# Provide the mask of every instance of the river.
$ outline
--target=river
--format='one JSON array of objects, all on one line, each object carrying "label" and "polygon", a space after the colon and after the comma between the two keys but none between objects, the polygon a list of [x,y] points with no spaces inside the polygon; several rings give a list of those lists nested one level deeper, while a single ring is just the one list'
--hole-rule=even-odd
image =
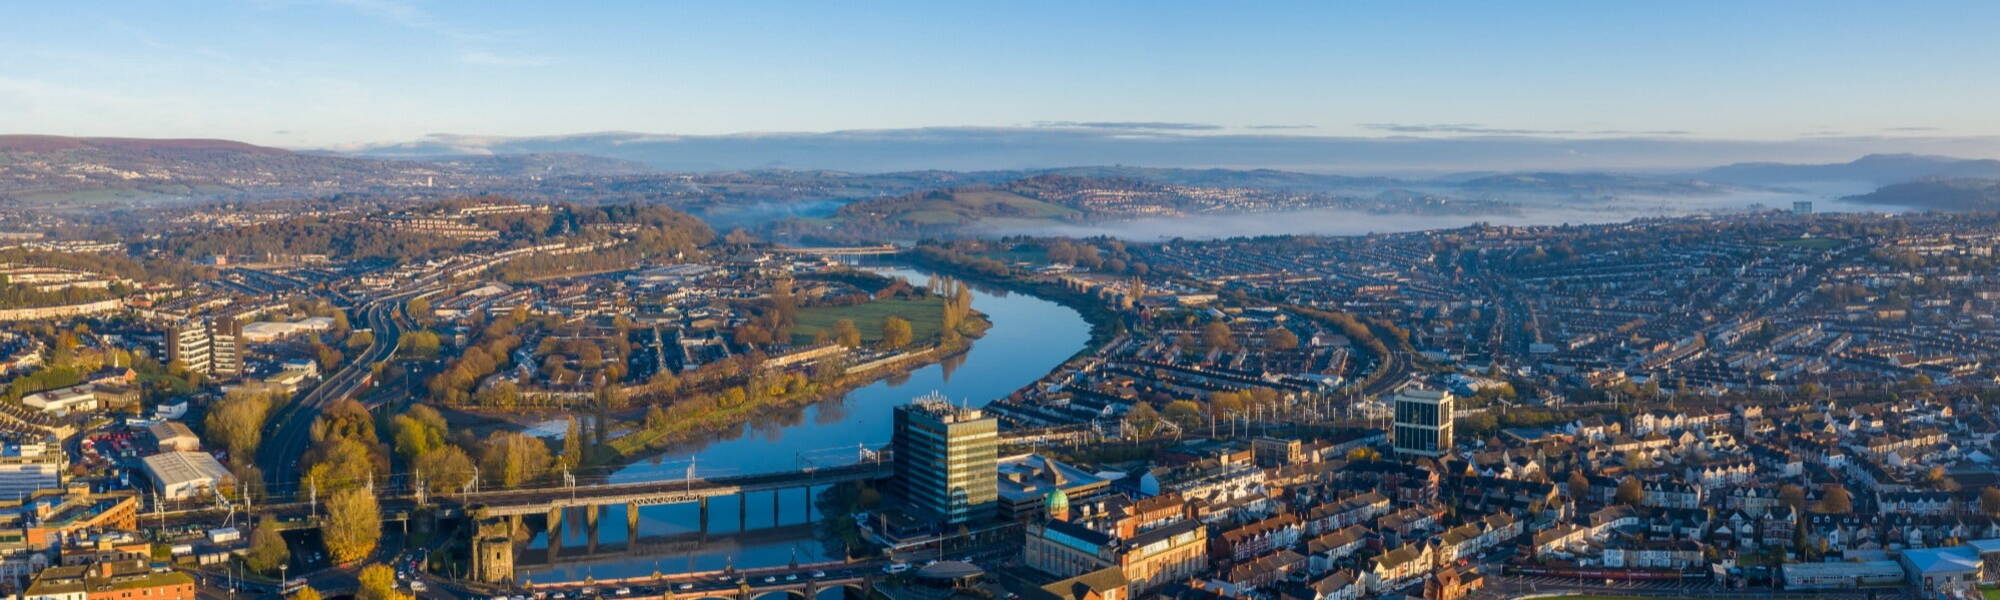
[{"label": "river", "polygon": [[[627,466],[610,477],[617,482],[683,478],[691,472],[704,477],[747,474],[851,463],[859,457],[859,449],[886,446],[890,436],[892,407],[935,390],[954,400],[981,405],[1033,383],[1086,345],[1090,326],[1076,311],[1039,297],[974,285],[973,308],[985,314],[993,326],[962,355],[856,389],[839,400],[812,405],[773,421],[748,424],[732,433]],[[575,525],[565,529],[563,560],[546,563],[547,535],[539,532],[517,562],[519,573],[537,582],[600,579],[719,569],[727,565],[755,567],[840,559],[839,552],[827,553],[805,527],[819,517],[804,493],[794,489],[778,497],[768,493],[750,494],[744,507],[732,496],[710,500],[710,527],[705,540],[699,535],[699,508],[694,504],[640,507],[640,536],[659,552],[587,557],[574,556],[588,545],[587,533]],[[606,506],[599,517],[599,544],[621,549],[627,534],[624,506]],[[877,269],[922,287],[932,275],[926,271],[900,267]],[[564,517],[566,523],[583,523],[581,512]]]}]

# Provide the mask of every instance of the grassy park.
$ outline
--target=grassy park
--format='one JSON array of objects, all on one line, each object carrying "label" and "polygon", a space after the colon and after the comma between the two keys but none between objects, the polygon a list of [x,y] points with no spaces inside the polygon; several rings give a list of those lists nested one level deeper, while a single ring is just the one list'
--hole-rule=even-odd
[{"label": "grassy park", "polygon": [[888,316],[899,316],[912,324],[912,339],[920,341],[936,338],[942,322],[945,298],[933,296],[912,299],[896,298],[871,301],[854,305],[805,308],[800,310],[793,331],[793,343],[810,343],[818,333],[824,332],[829,339],[833,338],[835,324],[842,319],[851,320],[862,335],[864,343],[875,343],[881,339],[881,324]]}]

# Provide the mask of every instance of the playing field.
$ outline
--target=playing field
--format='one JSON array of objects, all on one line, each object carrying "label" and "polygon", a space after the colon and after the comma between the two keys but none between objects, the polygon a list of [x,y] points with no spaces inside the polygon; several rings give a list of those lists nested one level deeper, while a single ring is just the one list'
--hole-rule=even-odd
[{"label": "playing field", "polygon": [[815,335],[823,330],[831,340],[835,324],[842,319],[851,319],[861,333],[864,343],[873,343],[881,339],[881,323],[889,316],[898,316],[910,321],[914,340],[921,342],[936,337],[941,325],[944,299],[935,297],[927,297],[919,299],[896,299],[878,300],[850,306],[805,308],[800,311],[793,332],[793,343],[810,343]]}]

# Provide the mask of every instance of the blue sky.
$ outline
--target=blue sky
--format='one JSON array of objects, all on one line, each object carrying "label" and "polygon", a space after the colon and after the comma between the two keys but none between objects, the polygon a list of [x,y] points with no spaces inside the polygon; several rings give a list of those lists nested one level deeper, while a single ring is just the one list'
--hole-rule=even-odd
[{"label": "blue sky", "polygon": [[413,0],[53,2],[13,5],[0,21],[0,132],[159,137],[222,137],[295,148],[409,140],[433,133],[522,136],[608,131],[702,134],[953,126],[1029,127],[1116,123],[1157,131],[1346,136],[1536,135],[1558,137],[1642,136],[1769,140],[1822,136],[1952,137],[1999,135],[2000,3],[1762,2],[1395,3],[949,2],[418,2]]}]

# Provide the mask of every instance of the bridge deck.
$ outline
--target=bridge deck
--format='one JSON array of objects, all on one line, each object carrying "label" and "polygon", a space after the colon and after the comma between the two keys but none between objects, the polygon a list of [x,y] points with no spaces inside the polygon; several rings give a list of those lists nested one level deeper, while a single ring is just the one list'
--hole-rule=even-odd
[{"label": "bridge deck", "polygon": [[726,477],[592,485],[524,490],[503,490],[439,496],[438,501],[476,507],[484,516],[503,516],[539,514],[559,508],[624,504],[649,505],[689,502],[705,498],[743,493],[887,478],[894,472],[891,463],[867,463],[831,468]]}]

